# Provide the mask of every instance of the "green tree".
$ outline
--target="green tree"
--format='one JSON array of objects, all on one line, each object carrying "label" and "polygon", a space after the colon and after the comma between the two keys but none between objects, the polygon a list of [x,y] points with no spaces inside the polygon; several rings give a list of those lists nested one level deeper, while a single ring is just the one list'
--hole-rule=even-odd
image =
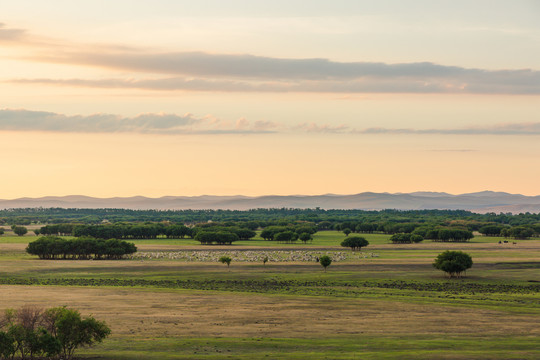
[{"label": "green tree", "polygon": [[332,260],[329,256],[325,255],[324,255],[320,257],[319,261],[321,265],[322,266],[323,266],[325,273],[327,268],[327,267],[331,265],[332,261]]},{"label": "green tree", "polygon": [[525,226],[514,226],[516,227],[512,227],[509,231],[510,235],[516,239],[526,240],[528,239],[534,235],[534,231],[532,228]]},{"label": "green tree", "polygon": [[308,242],[313,240],[313,236],[309,233],[308,232],[304,232],[299,235],[299,238],[304,244]]},{"label": "green tree", "polygon": [[347,228],[345,228],[344,230],[343,228],[343,233],[347,236],[352,232],[351,229]]},{"label": "green tree", "polygon": [[230,270],[230,264],[232,260],[229,256],[222,256],[221,258],[220,256],[219,262],[220,262],[227,265],[229,272]]},{"label": "green tree", "polygon": [[433,264],[435,268],[443,271],[449,275],[449,277],[461,277],[461,274],[465,272],[468,269],[472,267],[473,263],[471,256],[463,252],[459,251],[450,251],[448,250],[438,255]]},{"label": "green tree", "polygon": [[268,256],[265,256],[263,259],[263,266],[265,266],[265,265],[268,261],[269,260]]},{"label": "green tree", "polygon": [[21,236],[25,235],[28,231],[26,227],[22,226],[14,226],[13,229],[13,231],[16,235]]},{"label": "green tree", "polygon": [[61,353],[64,359],[72,359],[76,349],[83,346],[91,346],[102,341],[110,335],[111,330],[104,322],[98,321],[91,316],[83,319],[78,311],[73,309],[69,309],[65,307],[60,307],[47,310],[45,317],[49,326],[49,330],[54,337],[57,338],[61,346]]},{"label": "green tree", "polygon": [[361,250],[361,248],[369,245],[369,243],[364,237],[358,236],[351,236],[341,242],[341,246],[344,247],[350,247],[353,251],[359,249],[357,250]]},{"label": "green tree", "polygon": [[15,345],[15,339],[7,332],[0,331],[0,358],[3,359],[12,359],[17,351]]},{"label": "green tree", "polygon": [[297,240],[299,235],[292,231],[281,231],[283,232],[276,233],[274,237],[275,241],[287,243],[291,243]]},{"label": "green tree", "polygon": [[0,227],[0,235],[3,235],[5,232],[4,228]]}]

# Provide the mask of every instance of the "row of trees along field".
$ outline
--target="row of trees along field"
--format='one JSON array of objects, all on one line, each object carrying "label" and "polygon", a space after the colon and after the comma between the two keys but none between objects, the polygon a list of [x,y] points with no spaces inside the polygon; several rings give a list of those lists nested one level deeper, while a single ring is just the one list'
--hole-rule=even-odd
[{"label": "row of trees along field", "polygon": [[41,259],[94,259],[98,260],[103,259],[115,260],[120,259],[127,255],[135,253],[138,250],[134,244],[122,240],[112,239],[107,240],[84,237],[69,240],[54,236],[46,236],[29,243],[26,249],[27,253],[32,255],[36,255]]},{"label": "row of trees along field", "polygon": [[[418,235],[434,241],[466,241],[472,238],[472,231],[488,236],[501,236],[522,239],[540,236],[540,223],[536,217],[529,214],[511,216],[506,214],[501,219],[518,219],[537,222],[515,225],[477,220],[483,217],[489,219],[490,215],[482,215],[459,211],[424,211],[410,212],[386,211],[374,212],[340,211],[338,218],[343,217],[349,212],[349,219],[355,214],[359,217],[344,221],[335,219],[331,220],[314,221],[322,216],[313,217],[313,221],[302,220],[310,214],[314,214],[318,212],[305,210],[296,212],[287,210],[273,212],[268,210],[272,217],[264,220],[245,220],[210,221],[199,223],[180,223],[171,221],[151,222],[106,222],[102,224],[68,223],[49,224],[33,231],[39,235],[56,235],[89,236],[97,238],[140,239],[153,239],[161,237],[172,238],[195,238],[198,232],[212,233],[223,232],[236,235],[239,240],[248,240],[255,236],[255,230],[260,230],[263,239],[285,243],[300,240],[306,242],[311,240],[314,233],[321,230],[338,230],[348,235],[352,233],[382,233],[391,235],[404,233]],[[211,239],[213,235],[202,235],[197,239],[204,243],[215,243]],[[27,230],[24,226],[14,224],[13,229]],[[231,212],[239,215],[239,218],[252,212]],[[227,243],[236,241],[235,236],[228,236]],[[282,214],[284,218],[276,218],[277,214]],[[297,214],[292,217],[289,212]],[[208,213],[215,214],[214,210]]]},{"label": "row of trees along field", "polygon": [[[235,226],[233,222],[223,223],[212,223],[199,224],[189,227],[182,224],[167,224],[163,223],[145,224],[127,224],[93,225],[59,224],[47,225],[36,231],[37,234],[46,235],[64,236],[68,235],[78,237],[85,236],[106,239],[114,238],[125,239],[155,239],[159,237],[174,238],[182,238],[186,237],[193,238],[204,244],[218,243],[225,244],[230,244],[235,241],[252,239],[257,233],[252,228],[241,227],[242,223]],[[282,226],[269,226],[263,229],[261,235],[264,239],[287,243],[299,240],[306,242],[313,240],[312,235],[317,232],[316,224],[304,222]]]},{"label": "row of trees along field", "polygon": [[[253,229],[255,223],[250,224],[252,228],[245,228],[243,223],[226,222],[228,223],[209,223],[197,224],[191,227],[181,224],[160,223],[130,224],[125,223],[101,225],[57,224],[47,225],[33,231],[38,235],[74,236],[78,237],[85,236],[106,239],[116,238],[123,239],[155,239],[160,237],[173,238],[193,238],[205,244],[220,242],[212,239],[212,234],[219,233],[236,235],[226,237],[225,243],[231,243],[235,241],[252,239],[257,234]],[[473,238],[473,234],[467,225],[460,222],[450,224],[446,226],[429,223],[412,223],[386,224],[377,230],[361,231],[368,226],[356,226],[354,231],[349,230],[350,222],[336,224],[335,228],[344,232],[347,236],[352,233],[365,233],[408,234],[417,235],[425,239],[445,242],[449,241],[458,242],[467,241]],[[284,225],[272,225],[262,228],[261,237],[266,240],[290,243],[300,240],[306,242],[313,240],[312,235],[320,229],[319,224],[304,222],[297,222]],[[512,237],[516,239],[526,239],[536,236],[540,236],[540,225],[505,226],[489,224],[482,227],[477,231],[486,236],[497,236]],[[394,242],[411,242],[408,240],[401,241],[399,235],[390,239]],[[413,242],[422,241],[415,237]],[[362,224],[366,225],[377,225],[375,224]],[[23,235],[26,231],[18,234]],[[198,236],[200,232],[205,233]]]},{"label": "row of trees along field", "polygon": [[[99,224],[105,221],[112,223],[128,222],[133,223],[155,222],[169,221],[175,223],[190,224],[201,223],[209,221],[224,223],[230,221],[248,223],[253,221],[259,223],[260,228],[272,225],[283,225],[278,222],[292,223],[297,221],[310,222],[322,225],[321,230],[332,229],[337,223],[351,222],[355,224],[417,223],[424,223],[447,224],[454,221],[466,222],[470,226],[476,226],[475,231],[481,226],[489,224],[497,224],[514,226],[523,225],[540,224],[540,214],[497,214],[493,213],[479,214],[463,210],[410,210],[406,211],[396,210],[369,211],[361,210],[326,210],[318,208],[312,209],[293,209],[289,208],[271,209],[255,209],[244,211],[228,210],[147,210],[111,209],[72,209],[52,208],[0,209],[0,225],[20,225],[70,223],[89,224]],[[353,230],[351,224],[346,226]]]}]

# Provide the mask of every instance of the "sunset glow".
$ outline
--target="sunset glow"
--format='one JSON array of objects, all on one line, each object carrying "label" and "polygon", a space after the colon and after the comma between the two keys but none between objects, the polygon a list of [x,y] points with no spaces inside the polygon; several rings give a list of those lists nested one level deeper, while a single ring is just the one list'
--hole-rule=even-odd
[{"label": "sunset glow", "polygon": [[0,1],[0,149],[2,156],[2,185],[0,199],[77,194],[101,197],[117,196],[315,194],[335,193],[437,191],[460,193],[488,190],[538,195],[540,140],[540,7],[536,1],[424,1],[406,2],[312,1],[308,10],[305,2],[208,1],[203,3],[164,0],[131,2]]}]

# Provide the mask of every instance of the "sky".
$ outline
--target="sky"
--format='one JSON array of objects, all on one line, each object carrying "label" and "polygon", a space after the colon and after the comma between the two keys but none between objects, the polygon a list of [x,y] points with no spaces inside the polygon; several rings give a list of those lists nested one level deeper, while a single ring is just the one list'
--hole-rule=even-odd
[{"label": "sky", "polygon": [[427,0],[405,1],[314,0],[308,1],[180,0],[0,1],[0,109],[1,199],[79,194],[100,197],[128,196],[271,195],[383,192],[441,191],[456,194],[488,190],[539,196],[540,192],[540,1]]}]

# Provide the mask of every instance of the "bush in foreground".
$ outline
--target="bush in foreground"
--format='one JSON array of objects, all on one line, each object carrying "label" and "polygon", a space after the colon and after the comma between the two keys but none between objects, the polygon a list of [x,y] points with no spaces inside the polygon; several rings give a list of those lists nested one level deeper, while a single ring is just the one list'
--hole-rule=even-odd
[{"label": "bush in foreground", "polygon": [[29,306],[25,306],[17,310],[11,309],[6,310],[0,318],[0,359],[12,359],[19,354],[21,359],[46,359],[59,358],[68,360],[73,358],[75,351],[79,348],[85,346],[91,346],[102,341],[110,335],[110,329],[104,322],[98,321],[91,317],[82,318],[77,310],[60,307],[44,310],[40,308]]}]

